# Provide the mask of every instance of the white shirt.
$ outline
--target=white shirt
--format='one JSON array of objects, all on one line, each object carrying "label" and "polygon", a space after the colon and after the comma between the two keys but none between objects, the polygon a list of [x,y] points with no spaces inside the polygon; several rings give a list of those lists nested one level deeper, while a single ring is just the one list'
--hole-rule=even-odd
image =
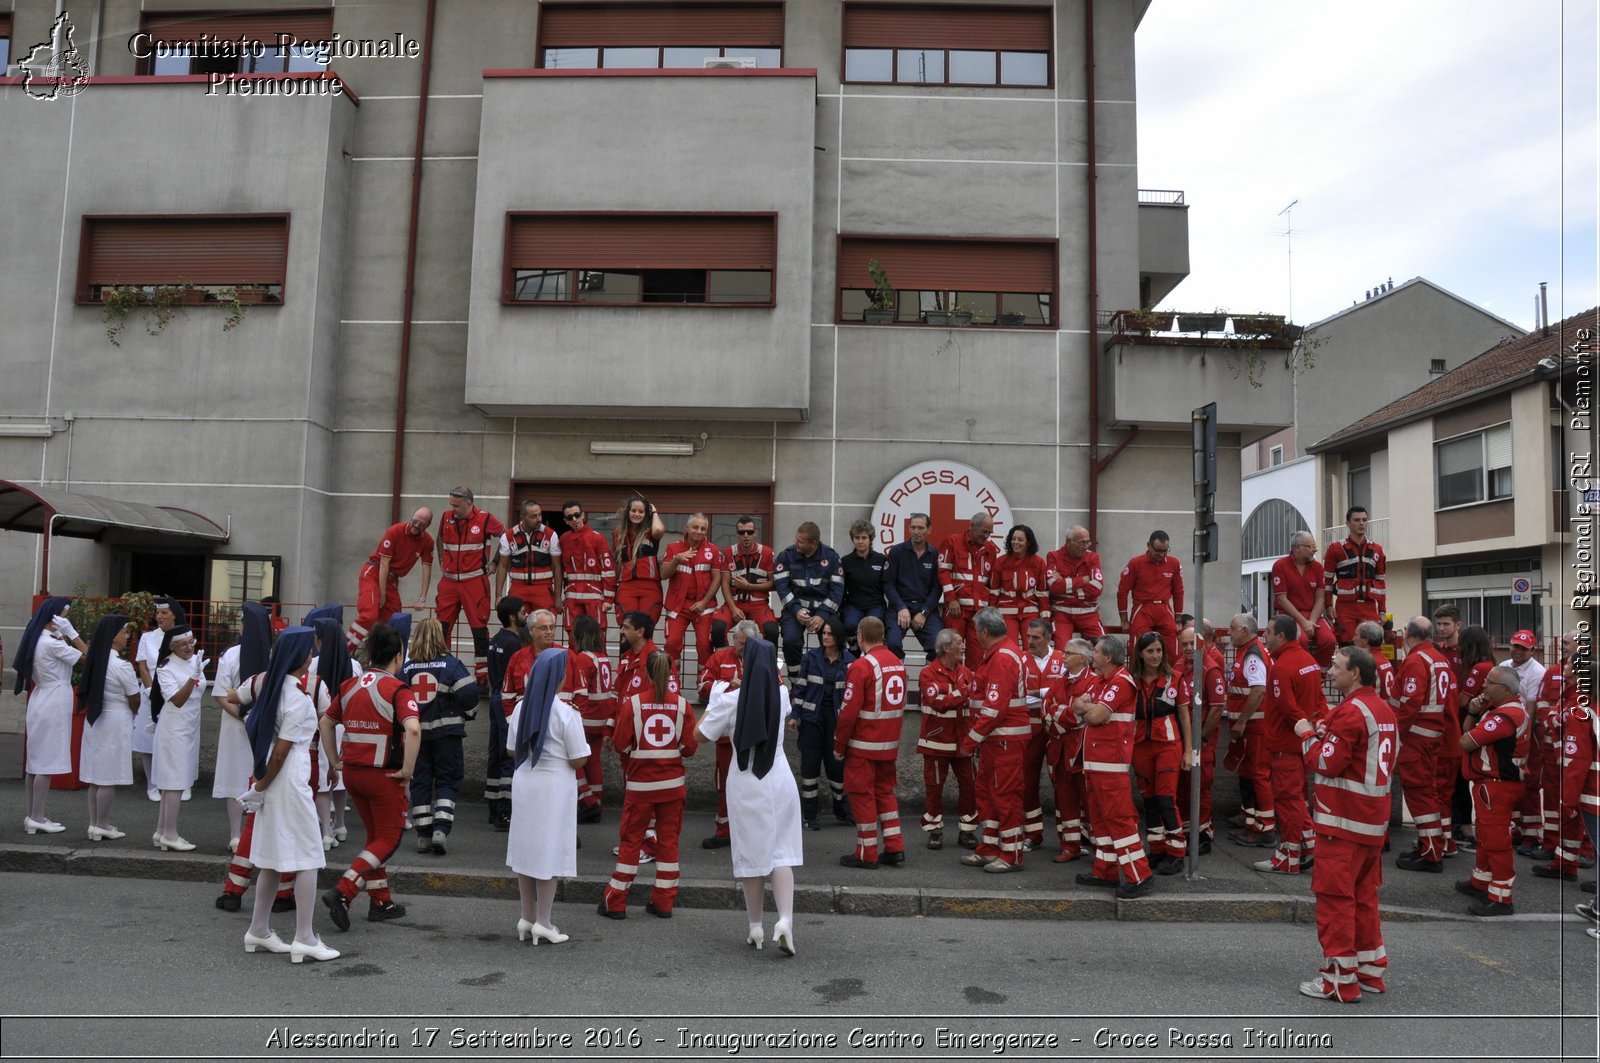
[{"label": "white shirt", "polygon": [[1545,666],[1530,656],[1520,669],[1509,659],[1502,662],[1500,666],[1510,668],[1517,672],[1522,696],[1525,705],[1530,707],[1536,704],[1546,671]]}]

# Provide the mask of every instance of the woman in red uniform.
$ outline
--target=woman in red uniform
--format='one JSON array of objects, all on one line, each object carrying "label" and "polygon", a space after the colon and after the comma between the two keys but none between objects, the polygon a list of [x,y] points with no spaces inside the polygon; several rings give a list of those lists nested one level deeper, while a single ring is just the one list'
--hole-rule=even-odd
[{"label": "woman in red uniform", "polygon": [[646,612],[654,622],[659,623],[663,606],[663,596],[659,567],[658,544],[667,530],[654,508],[643,496],[635,495],[628,499],[617,515],[612,541],[617,570],[616,611],[618,618],[630,611]]},{"label": "woman in red uniform", "polygon": [[612,919],[625,919],[628,891],[636,874],[648,824],[654,819],[657,837],[655,882],[645,911],[661,918],[670,918],[678,887],[679,869],[679,845],[686,795],[683,759],[695,753],[694,718],[684,699],[674,689],[670,657],[658,651],[648,656],[645,667],[649,686],[618,709],[612,741],[619,753],[624,754],[625,789],[617,863],[598,907],[598,913]]},{"label": "woman in red uniform", "polygon": [[1168,876],[1182,870],[1188,844],[1176,804],[1178,771],[1185,763],[1190,747],[1190,723],[1188,709],[1192,699],[1189,679],[1175,674],[1166,658],[1165,645],[1160,633],[1151,631],[1139,637],[1129,667],[1136,691],[1133,767],[1140,792],[1144,797],[1144,820],[1149,840],[1148,851],[1154,872]]},{"label": "woman in red uniform", "polygon": [[593,617],[581,616],[574,621],[563,691],[570,696],[571,704],[578,711],[589,744],[587,758],[579,773],[579,799],[578,822],[597,822],[602,817],[603,777],[600,755],[607,728],[611,725],[616,709],[612,667],[605,651],[604,638],[597,621]]},{"label": "woman in red uniform", "polygon": [[999,609],[1006,623],[1008,636],[1022,649],[1026,651],[1026,632],[1030,621],[1048,614],[1046,559],[1039,554],[1036,536],[1029,526],[1018,524],[1008,534],[1006,552],[995,561],[991,572],[989,586],[992,593],[992,604]]}]

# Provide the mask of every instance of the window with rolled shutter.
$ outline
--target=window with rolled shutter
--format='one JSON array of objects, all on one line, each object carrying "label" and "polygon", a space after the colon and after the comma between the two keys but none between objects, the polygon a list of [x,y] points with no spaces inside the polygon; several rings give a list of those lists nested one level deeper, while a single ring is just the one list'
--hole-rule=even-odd
[{"label": "window with rolled shutter", "polygon": [[512,505],[506,518],[508,525],[519,519],[516,515],[522,501],[537,501],[541,506],[545,521],[559,533],[567,530],[560,518],[561,508],[567,501],[577,502],[585,511],[590,526],[610,537],[625,501],[638,492],[657,510],[668,530],[663,545],[679,538],[690,514],[705,513],[711,524],[710,540],[722,547],[736,543],[735,526],[740,516],[755,517],[760,541],[780,550],[792,540],[793,528],[778,533],[772,526],[773,490],[771,483],[750,484],[728,483],[678,484],[626,482],[513,481],[510,493]]},{"label": "window with rolled shutter", "polygon": [[187,286],[214,292],[222,287],[259,293],[258,302],[281,302],[286,278],[289,215],[285,214],[229,215],[84,216],[81,230],[78,301],[99,302],[104,290],[115,287],[149,288]]},{"label": "window with rolled shutter", "polygon": [[843,7],[844,80],[848,82],[988,86],[1047,87],[1053,84],[1053,14],[1050,6],[1038,5],[1004,7],[890,3],[846,3]]},{"label": "window with rolled shutter", "polygon": [[333,14],[329,7],[280,11],[232,12],[200,11],[143,13],[142,28],[151,43],[154,54],[140,60],[141,74],[168,75],[223,73],[250,74],[317,72],[327,67],[315,44],[332,38]]},{"label": "window with rolled shutter", "polygon": [[770,213],[722,214],[586,214],[514,212],[507,217],[504,302],[569,306],[588,305],[772,306],[775,296],[777,216]]},{"label": "window with rolled shutter", "polygon": [[655,3],[542,3],[539,8],[538,51],[540,66],[549,69],[638,68],[701,69],[708,59],[745,59],[748,65],[765,68],[781,67],[784,36],[784,9],[779,3]]},{"label": "window with rolled shutter", "polygon": [[1055,303],[1058,269],[1058,242],[1053,239],[898,237],[841,235],[837,259],[837,321],[863,321],[873,302],[872,263],[876,262],[896,294],[895,321],[907,323],[1024,326],[1053,326],[1056,320]]}]

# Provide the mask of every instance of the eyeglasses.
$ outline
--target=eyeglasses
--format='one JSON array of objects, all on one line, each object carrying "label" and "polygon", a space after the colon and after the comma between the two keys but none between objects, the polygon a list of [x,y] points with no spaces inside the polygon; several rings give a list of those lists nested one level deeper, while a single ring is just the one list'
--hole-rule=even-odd
[{"label": "eyeglasses", "polygon": [[582,519],[583,515],[581,511],[575,511],[570,513],[563,513],[563,519],[568,522],[572,522],[577,520]]},{"label": "eyeglasses", "polygon": [[738,536],[756,536],[756,529],[751,529],[747,530],[741,529],[736,531]]}]

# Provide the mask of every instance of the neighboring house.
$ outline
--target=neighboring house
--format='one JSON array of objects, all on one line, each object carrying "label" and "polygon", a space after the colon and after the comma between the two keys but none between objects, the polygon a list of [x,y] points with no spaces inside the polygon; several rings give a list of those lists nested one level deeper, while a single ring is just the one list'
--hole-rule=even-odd
[{"label": "neighboring house", "polygon": [[[1502,645],[1517,629],[1528,628],[1547,638],[1592,615],[1592,609],[1572,609],[1578,588],[1577,547],[1592,557],[1592,517],[1585,543],[1574,542],[1572,518],[1580,514],[1581,491],[1570,490],[1574,455],[1593,454],[1593,417],[1579,415],[1580,431],[1573,431],[1573,410],[1592,407],[1594,365],[1592,339],[1598,312],[1593,309],[1494,347],[1308,447],[1326,491],[1321,497],[1325,537],[1343,536],[1342,514],[1352,500],[1368,504],[1375,538],[1388,554],[1388,605],[1397,620],[1454,601],[1466,623],[1483,624]],[[1580,329],[1591,329],[1588,353],[1572,354],[1571,345],[1583,343]],[[1529,581],[1524,602],[1514,601],[1519,578]],[[1579,469],[1580,483],[1591,474]]]},{"label": "neighboring house", "polygon": [[[64,538],[47,555],[23,518],[0,537],[0,629],[20,627],[36,590],[160,588],[187,598],[227,599],[270,585],[286,603],[353,599],[358,571],[390,520],[467,482],[482,508],[508,518],[517,500],[581,501],[600,527],[634,490],[649,494],[674,530],[698,510],[727,544],[736,515],[755,514],[764,541],[783,547],[808,519],[838,548],[883,492],[936,462],[975,469],[971,494],[945,489],[920,502],[950,531],[988,498],[1054,548],[1074,522],[1093,525],[1108,570],[1141,551],[1151,528],[1167,528],[1186,560],[1193,522],[1189,410],[1207,401],[1219,363],[1152,346],[1106,351],[1103,315],[1159,302],[1188,272],[1187,208],[1180,193],[1138,189],[1135,36],[1149,0],[914,3],[735,0],[477,3],[118,3],[94,20],[91,79],[71,100],[33,100],[15,78],[0,82],[0,121],[16,149],[0,157],[5,246],[29,249],[0,265],[0,475],[22,493],[67,491],[190,511],[209,519],[190,526],[166,511],[52,526]],[[1218,513],[1237,512],[1239,435],[1289,422],[1287,370],[1276,360],[1267,385],[1281,401],[1224,379]],[[184,281],[201,301],[150,336],[139,299]],[[51,4],[18,4],[10,29],[19,43],[49,38]],[[870,324],[873,260],[888,274],[890,324]],[[278,47],[281,34],[338,45],[326,71],[306,46]],[[1224,520],[1218,568],[1238,564],[1237,527]],[[72,6],[83,46],[96,5]],[[1234,596],[1230,578],[1209,585],[1217,610]],[[216,54],[211,44],[244,40],[244,55]],[[248,312],[226,333],[232,294]]]},{"label": "neighboring house", "polygon": [[[1394,397],[1410,392],[1456,367],[1472,354],[1523,332],[1521,328],[1419,276],[1399,284],[1382,284],[1355,304],[1308,326],[1301,343],[1312,364],[1295,379],[1294,424],[1245,446],[1241,453],[1241,602],[1264,623],[1274,612],[1268,577],[1272,564],[1287,553],[1289,537],[1305,529],[1318,535],[1318,560],[1329,543],[1323,528],[1342,523],[1342,508],[1337,519],[1326,518],[1317,502],[1322,493],[1315,458],[1307,453],[1304,444],[1324,438]],[[1355,470],[1351,498],[1366,503],[1371,501],[1362,472]],[[1373,538],[1385,541],[1381,523]]]}]

